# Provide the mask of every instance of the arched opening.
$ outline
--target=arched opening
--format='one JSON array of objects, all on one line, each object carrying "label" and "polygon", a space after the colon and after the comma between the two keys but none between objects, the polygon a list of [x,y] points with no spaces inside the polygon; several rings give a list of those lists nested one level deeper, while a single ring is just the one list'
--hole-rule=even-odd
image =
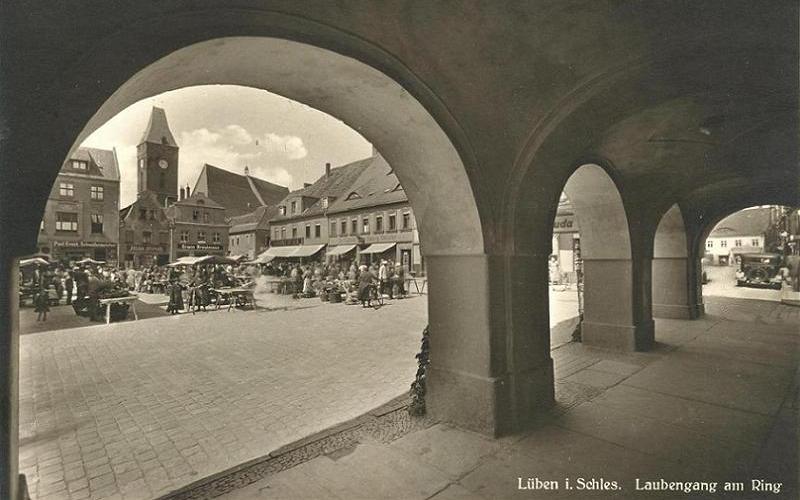
[{"label": "arched opening", "polygon": [[579,167],[568,179],[564,187],[564,193],[573,205],[576,219],[580,232],[580,258],[584,277],[583,292],[584,313],[581,328],[582,341],[588,345],[634,350],[647,349],[652,342],[652,324],[637,322],[636,299],[634,295],[634,274],[629,224],[622,198],[616,184],[604,169],[597,165],[590,164]]},{"label": "arched opening", "polygon": [[[458,286],[451,278],[462,273],[457,263],[483,254],[482,228],[477,208],[465,167],[447,134],[421,103],[396,82],[379,71],[355,60],[314,46],[279,39],[258,37],[234,37],[199,43],[176,51],[140,71],[120,87],[98,110],[77,136],[67,156],[73,156],[84,139],[113,116],[135,102],[168,91],[201,84],[232,84],[268,90],[303,103],[340,119],[375,145],[397,175],[416,217],[422,251],[430,260],[432,297],[429,310],[429,320],[437,335],[431,345],[440,367],[447,366],[448,358],[454,351],[465,314],[448,305]],[[166,177],[160,174],[155,185],[162,188]],[[438,392],[447,391],[448,381],[440,382]],[[437,391],[431,391],[431,407],[435,406]],[[175,481],[188,480],[176,471]],[[467,350],[458,349],[459,363]],[[235,357],[240,357],[247,348],[243,345]],[[180,347],[174,346],[163,351],[164,355]],[[188,375],[181,367],[178,378]],[[401,218],[395,222],[401,228],[405,219]],[[233,455],[240,461],[252,457]],[[484,309],[475,314],[488,314]],[[408,363],[415,363],[411,355]]]},{"label": "arched opening", "polygon": [[678,204],[674,204],[662,217],[657,227],[654,239],[652,267],[652,286],[653,316],[660,318],[691,319],[698,317],[700,312],[694,289],[693,261],[689,253],[689,241],[682,212]]}]

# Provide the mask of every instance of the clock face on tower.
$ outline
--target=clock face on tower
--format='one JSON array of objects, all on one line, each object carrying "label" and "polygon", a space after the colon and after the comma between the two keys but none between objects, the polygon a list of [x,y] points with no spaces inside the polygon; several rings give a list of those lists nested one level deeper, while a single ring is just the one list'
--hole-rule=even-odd
[{"label": "clock face on tower", "polygon": [[163,169],[165,169],[168,167],[168,163],[167,160],[163,159],[160,159],[158,162],[159,167]]}]

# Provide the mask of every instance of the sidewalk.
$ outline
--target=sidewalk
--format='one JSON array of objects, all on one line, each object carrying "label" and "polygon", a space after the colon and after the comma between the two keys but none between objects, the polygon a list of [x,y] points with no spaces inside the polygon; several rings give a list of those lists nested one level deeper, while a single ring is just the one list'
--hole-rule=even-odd
[{"label": "sidewalk", "polygon": [[[226,491],[225,499],[343,499],[590,498],[797,498],[798,381],[797,376],[800,323],[800,310],[771,302],[710,297],[707,302],[707,317],[696,321],[656,320],[657,349],[647,353],[614,354],[571,343],[554,351],[558,405],[524,434],[495,440],[439,423],[392,440],[373,439],[368,432],[356,443],[298,464],[275,464],[277,472],[270,472],[262,465],[262,478],[242,480],[242,471],[217,480],[215,494]],[[211,488],[185,492],[179,498],[206,498]],[[743,492],[723,491],[725,481],[742,483]],[[678,481],[695,483],[670,485],[687,490],[665,490],[663,485]],[[663,488],[659,490],[636,490],[638,478],[640,487]],[[225,481],[241,487],[225,489]],[[280,462],[280,453],[271,460]]]}]

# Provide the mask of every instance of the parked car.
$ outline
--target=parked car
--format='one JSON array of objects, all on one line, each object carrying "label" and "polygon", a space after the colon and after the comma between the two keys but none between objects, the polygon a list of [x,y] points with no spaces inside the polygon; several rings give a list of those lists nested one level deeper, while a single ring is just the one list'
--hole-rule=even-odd
[{"label": "parked car", "polygon": [[783,264],[783,259],[780,254],[768,253],[761,254],[741,254],[741,260],[740,267],[736,274],[737,286],[763,287],[767,288],[780,289],[782,286],[782,278],[780,270]]}]

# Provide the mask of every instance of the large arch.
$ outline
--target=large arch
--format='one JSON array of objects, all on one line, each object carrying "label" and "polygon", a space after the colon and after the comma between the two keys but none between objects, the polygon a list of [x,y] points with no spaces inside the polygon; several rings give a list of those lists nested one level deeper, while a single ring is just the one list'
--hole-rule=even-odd
[{"label": "large arch", "polygon": [[572,203],[580,230],[581,254],[584,270],[584,315],[581,329],[583,342],[589,345],[634,350],[647,349],[652,344],[653,332],[651,321],[638,321],[638,302],[634,287],[635,275],[631,230],[627,213],[618,187],[606,170],[598,165],[588,164],[579,167],[568,179],[564,187],[564,192]]}]

